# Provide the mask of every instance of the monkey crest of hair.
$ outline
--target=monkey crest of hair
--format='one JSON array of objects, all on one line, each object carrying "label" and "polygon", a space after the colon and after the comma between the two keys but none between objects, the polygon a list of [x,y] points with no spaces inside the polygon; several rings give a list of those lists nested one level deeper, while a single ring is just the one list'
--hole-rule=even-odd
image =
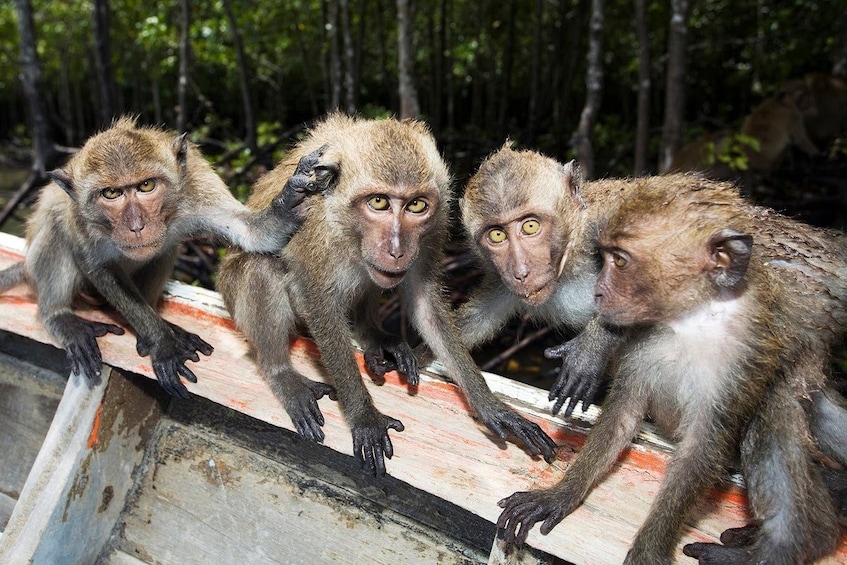
[{"label": "monkey crest of hair", "polygon": [[[264,207],[305,156],[322,151],[316,166],[325,197],[308,200],[303,227],[276,256],[234,253],[222,263],[218,286],[236,322],[254,346],[263,375],[284,406],[299,434],[311,440],[322,441],[324,420],[316,401],[325,394],[338,398],[353,434],[354,454],[365,469],[379,476],[385,473],[385,460],[394,454],[387,430],[402,431],[402,422],[379,413],[362,382],[351,344],[354,337],[363,348],[366,368],[378,377],[396,368],[412,386],[418,384],[418,362],[409,345],[384,331],[377,315],[382,292],[395,290],[408,308],[409,319],[428,348],[445,365],[448,375],[458,383],[482,421],[502,439],[510,433],[525,442],[531,454],[552,457],[554,444],[538,425],[525,419],[493,395],[459,336],[450,308],[443,295],[440,267],[448,232],[450,174],[426,125],[416,121],[364,120],[335,113],[316,125],[283,162],[256,183],[247,206]],[[297,333],[306,327],[318,346],[332,386],[310,381],[296,371],[290,361],[288,343]]]}]

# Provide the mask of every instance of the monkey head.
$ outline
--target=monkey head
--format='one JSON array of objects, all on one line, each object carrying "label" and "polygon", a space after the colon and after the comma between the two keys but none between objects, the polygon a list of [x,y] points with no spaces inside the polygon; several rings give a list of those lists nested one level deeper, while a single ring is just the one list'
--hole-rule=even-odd
[{"label": "monkey head", "polygon": [[327,231],[339,235],[339,241],[352,239],[357,243],[359,256],[348,258],[360,263],[371,280],[384,290],[398,286],[414,266],[420,253],[437,253],[444,244],[450,195],[450,177],[446,166],[437,149],[434,139],[425,124],[410,120],[359,120],[336,113],[314,128],[310,141],[316,146],[327,144],[321,159],[321,168],[329,172],[325,182],[334,184],[334,188],[326,193],[324,199],[317,199],[315,204],[324,207]]},{"label": "monkey head", "polygon": [[574,162],[563,165],[536,152],[511,150],[508,143],[487,158],[469,182],[461,206],[464,226],[478,255],[498,273],[503,283],[524,302],[532,306],[543,304],[553,293],[575,226],[579,223],[583,208],[579,193],[579,171]]},{"label": "monkey head", "polygon": [[173,135],[159,130],[137,127],[134,118],[121,118],[109,129],[90,138],[81,149],[64,167],[50,172],[51,179],[69,195],[73,202],[73,209],[89,236],[108,241],[123,255],[135,261],[146,262],[158,253],[166,242],[168,226],[176,212],[178,200],[177,195],[184,174],[189,145],[184,135],[174,139]]},{"label": "monkey head", "polygon": [[731,226],[741,224],[737,193],[733,191],[677,187],[668,178],[692,180],[692,177],[677,176],[673,177],[655,177],[645,181],[638,190],[630,191],[600,229],[597,244],[603,257],[603,266],[595,286],[595,299],[600,315],[608,324],[624,326],[674,321],[713,301],[724,301],[736,297],[744,288],[745,279],[751,256],[753,239],[751,235],[734,230]]}]

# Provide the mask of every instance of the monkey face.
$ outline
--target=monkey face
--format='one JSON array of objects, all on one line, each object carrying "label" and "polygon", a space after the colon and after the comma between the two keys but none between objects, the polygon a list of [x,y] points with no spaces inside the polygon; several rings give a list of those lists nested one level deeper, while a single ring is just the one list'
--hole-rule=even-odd
[{"label": "monkey face", "polygon": [[136,261],[147,261],[157,254],[164,243],[167,224],[164,209],[165,193],[169,187],[166,182],[160,179],[150,178],[137,183],[118,187],[110,186],[102,189],[93,196],[95,206],[109,223],[111,242],[127,257]]},{"label": "monkey face", "polygon": [[409,190],[399,187],[364,195],[356,204],[362,219],[360,232],[361,236],[361,250],[364,266],[372,281],[384,289],[391,289],[400,284],[418,255],[422,238],[427,234],[433,224],[440,201],[436,189]]},{"label": "monkey face", "polygon": [[555,268],[560,252],[559,246],[554,243],[559,239],[554,236],[555,229],[551,218],[536,213],[513,220],[492,225],[482,230],[479,244],[495,266],[504,284],[524,302],[532,306],[543,304],[553,294],[557,277]]}]

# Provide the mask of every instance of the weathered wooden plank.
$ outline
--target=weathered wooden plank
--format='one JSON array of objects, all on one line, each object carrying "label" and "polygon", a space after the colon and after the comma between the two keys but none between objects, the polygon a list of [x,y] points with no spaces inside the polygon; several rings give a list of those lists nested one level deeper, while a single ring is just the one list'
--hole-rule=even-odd
[{"label": "weathered wooden plank", "polygon": [[[559,479],[583,441],[587,421],[567,420],[551,417],[545,391],[487,374],[489,385],[508,402],[541,424],[561,446],[557,461],[551,465],[531,458],[514,444],[498,445],[482,425],[474,421],[459,390],[435,376],[423,376],[420,386],[411,390],[392,372],[381,386],[364,377],[377,406],[387,414],[401,419],[407,430],[392,435],[396,455],[387,465],[390,474],[494,522],[499,514],[497,500],[516,491],[552,485]],[[637,443],[626,452],[608,478],[591,493],[583,505],[545,537],[539,534],[537,526],[529,536],[530,545],[580,564],[621,563],[629,544],[644,518],[663,475],[668,456],[655,446]],[[192,392],[278,426],[293,429],[288,418],[259,375],[246,343],[234,327],[217,294],[172,283],[161,311],[165,318],[203,336],[216,348],[215,353],[192,367],[200,382],[186,385]],[[682,543],[715,539],[725,528],[741,525],[746,521],[744,492],[736,486],[714,491],[710,501],[704,502],[696,524],[687,528]],[[50,342],[37,320],[33,296],[25,287],[0,295],[0,328]],[[134,338],[108,335],[100,340],[106,363],[152,377],[149,359],[136,356]],[[326,445],[349,455],[353,449],[350,435],[336,404],[324,398],[320,403],[326,419]],[[292,345],[295,363],[307,378],[322,379],[313,344],[300,339]],[[0,256],[0,268],[15,260],[21,242],[14,240]],[[121,323],[107,312],[84,312],[89,318]],[[847,563],[847,546],[839,554],[824,563]],[[597,413],[591,408],[587,420]]]},{"label": "weathered wooden plank", "polygon": [[335,473],[326,468],[321,474],[311,475],[230,442],[218,435],[212,436],[182,425],[166,424],[161,427],[136,494],[122,516],[122,537],[116,549],[137,556],[146,563],[179,563],[183,565],[204,565],[210,563],[288,564],[429,563],[457,564],[479,562],[479,555],[466,554],[452,546],[452,538],[423,527],[388,509],[369,504],[357,494],[340,486]]},{"label": "weathered wooden plank", "polygon": [[111,379],[112,370],[104,366],[104,377],[98,385],[91,387],[74,375],[70,377],[52,423],[0,542],[0,563],[93,563],[111,534],[133,482],[133,469],[141,463],[149,430],[161,411],[156,398],[117,374]]}]

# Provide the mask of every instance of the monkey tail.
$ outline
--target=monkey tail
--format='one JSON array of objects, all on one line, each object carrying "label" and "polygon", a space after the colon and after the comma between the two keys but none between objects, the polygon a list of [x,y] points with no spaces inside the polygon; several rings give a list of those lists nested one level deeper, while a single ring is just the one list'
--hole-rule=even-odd
[{"label": "monkey tail", "polygon": [[21,261],[11,266],[4,270],[0,271],[0,292],[5,291],[24,282],[24,263]]}]

